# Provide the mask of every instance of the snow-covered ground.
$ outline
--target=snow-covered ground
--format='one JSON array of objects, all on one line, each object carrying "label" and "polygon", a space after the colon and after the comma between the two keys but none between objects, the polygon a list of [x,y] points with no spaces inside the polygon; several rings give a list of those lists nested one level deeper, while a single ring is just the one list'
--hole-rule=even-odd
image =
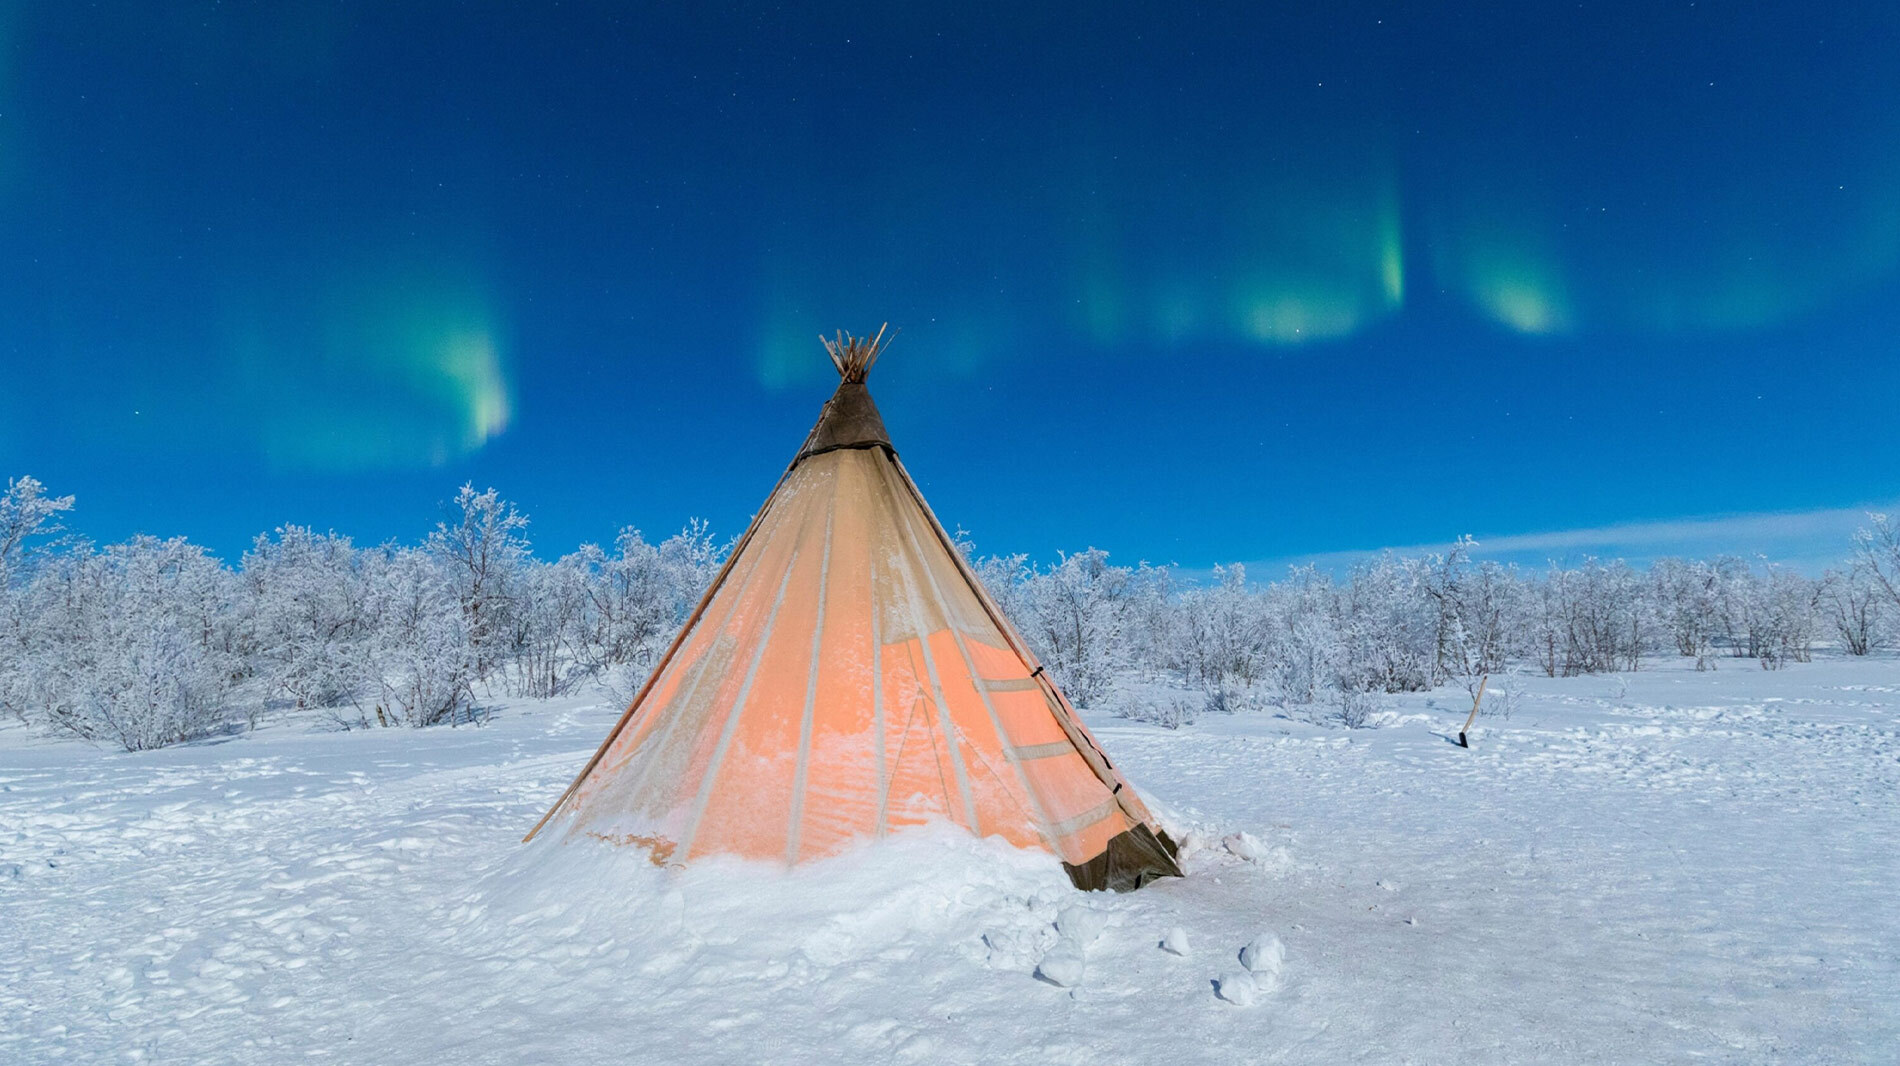
[{"label": "snow-covered ground", "polygon": [[1900,661],[1815,663],[1768,674],[1743,661],[1703,675],[1672,666],[1621,677],[1525,680],[1511,719],[1482,718],[1471,751],[1451,741],[1469,703],[1452,691],[1397,700],[1384,729],[1345,731],[1261,713],[1207,717],[1179,731],[1092,716],[1102,744],[1188,838],[1187,877],[1124,896],[1078,894],[1046,859],[934,829],[793,872],[719,863],[663,872],[634,852],[518,842],[605,732],[619,709],[594,698],[510,706],[482,728],[325,733],[314,720],[288,720],[243,737],[132,756],[0,729],[0,1062],[721,1063],[1163,1063],[1900,1062]]}]

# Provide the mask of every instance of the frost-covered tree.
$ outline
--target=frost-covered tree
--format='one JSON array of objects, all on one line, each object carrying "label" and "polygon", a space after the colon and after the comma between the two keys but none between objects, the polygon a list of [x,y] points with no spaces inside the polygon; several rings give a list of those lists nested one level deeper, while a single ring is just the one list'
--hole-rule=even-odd
[{"label": "frost-covered tree", "polygon": [[55,731],[139,751],[219,732],[232,718],[229,696],[244,670],[237,649],[236,581],[227,567],[181,538],[166,540],[143,536],[98,552],[81,544],[40,569],[26,595],[33,626],[8,698],[22,702],[16,713]]},{"label": "frost-covered tree", "polygon": [[1510,655],[1514,627],[1526,612],[1524,590],[1515,570],[1491,561],[1473,562],[1472,555],[1478,544],[1469,537],[1461,537],[1444,555],[1430,554],[1412,564],[1415,586],[1426,599],[1434,616],[1435,675],[1441,679],[1458,679],[1474,692],[1479,679],[1502,670]]},{"label": "frost-covered tree", "polygon": [[507,622],[509,627],[507,645],[509,689],[512,693],[533,698],[547,698],[565,693],[587,672],[585,652],[589,604],[588,573],[569,556],[553,564],[531,563],[521,567],[513,580],[514,592]]},{"label": "frost-covered tree", "polygon": [[0,590],[9,589],[26,578],[26,564],[33,542],[61,531],[59,516],[73,508],[74,496],[54,497],[46,495],[43,485],[31,476],[8,480],[6,491],[0,495]]},{"label": "frost-covered tree", "polygon": [[467,574],[442,567],[434,550],[390,547],[366,554],[364,570],[370,592],[366,602],[373,636],[364,644],[363,668],[368,678],[351,703],[355,713],[348,724],[426,726],[467,720],[474,708],[478,654],[469,629],[462,586],[455,582]]},{"label": "frost-covered tree", "polygon": [[1389,552],[1354,567],[1339,595],[1337,625],[1342,640],[1339,691],[1388,692],[1418,691],[1432,687],[1440,680],[1438,665],[1438,615],[1436,605],[1417,593],[1417,568]]},{"label": "frost-covered tree", "polygon": [[1882,628],[1884,610],[1890,603],[1864,561],[1857,560],[1845,570],[1827,570],[1818,590],[1823,613],[1846,653],[1863,657],[1881,644],[1885,637]]},{"label": "frost-covered tree", "polygon": [[29,681],[27,656],[35,635],[25,587],[31,579],[30,562],[34,561],[35,543],[61,531],[59,516],[73,508],[73,497],[47,497],[43,485],[31,476],[8,480],[5,493],[0,495],[0,712],[22,720],[26,719]]},{"label": "frost-covered tree", "polygon": [[1588,557],[1572,569],[1552,564],[1536,587],[1529,614],[1534,656],[1548,677],[1639,669],[1644,655],[1653,648],[1657,629],[1654,607],[1642,576],[1620,560],[1608,564]]},{"label": "frost-covered tree", "polygon": [[1267,617],[1266,655],[1273,684],[1283,704],[1306,704],[1318,701],[1323,691],[1344,675],[1344,650],[1338,629],[1336,593],[1331,580],[1311,565],[1290,570],[1285,580],[1269,587],[1262,596]]},{"label": "frost-covered tree", "polygon": [[1870,583],[1883,594],[1889,606],[1900,609],[1900,527],[1887,514],[1869,514],[1870,525],[1857,530],[1853,538],[1856,560]]},{"label": "frost-covered tree", "polygon": [[1722,628],[1722,573],[1708,562],[1666,558],[1653,563],[1649,571],[1650,596],[1660,624],[1681,656],[1694,658],[1698,671],[1713,668],[1712,648],[1716,637]]},{"label": "frost-covered tree", "polygon": [[1817,583],[1784,567],[1765,566],[1766,574],[1754,586],[1750,615],[1749,642],[1754,656],[1765,669],[1778,669],[1789,662],[1809,662],[1821,612],[1821,590]]},{"label": "frost-covered tree", "polygon": [[451,521],[440,522],[424,543],[426,552],[439,565],[463,616],[463,627],[475,654],[474,663],[477,678],[485,678],[502,664],[511,635],[509,614],[515,604],[516,582],[530,554],[530,545],[523,532],[529,520],[492,488],[478,493],[467,483],[457,493]]},{"label": "frost-covered tree", "polygon": [[1247,584],[1244,566],[1215,567],[1213,586],[1190,590],[1181,597],[1176,613],[1180,620],[1177,636],[1182,648],[1181,661],[1190,677],[1214,693],[1229,686],[1250,687],[1267,674],[1270,619],[1262,601]]},{"label": "frost-covered tree", "polygon": [[561,561],[580,573],[584,595],[574,651],[580,673],[602,678],[617,697],[630,698],[688,614],[702,597],[725,556],[704,521],[696,520],[657,545],[646,542],[639,530],[629,527],[621,530],[611,556],[596,545],[586,545]]},{"label": "frost-covered tree", "polygon": [[1062,556],[1056,565],[1028,577],[1021,595],[1022,616],[1016,622],[1064,692],[1079,705],[1088,706],[1108,694],[1121,662],[1132,575],[1128,568],[1109,565],[1106,552],[1090,549]]},{"label": "frost-covered tree", "polygon": [[354,702],[363,686],[373,680],[365,674],[366,643],[375,637],[369,603],[371,592],[356,550],[348,538],[333,533],[319,534],[305,527],[287,525],[271,535],[259,535],[242,561],[241,586],[247,598],[252,667],[271,693],[281,693],[297,707],[328,707]]}]

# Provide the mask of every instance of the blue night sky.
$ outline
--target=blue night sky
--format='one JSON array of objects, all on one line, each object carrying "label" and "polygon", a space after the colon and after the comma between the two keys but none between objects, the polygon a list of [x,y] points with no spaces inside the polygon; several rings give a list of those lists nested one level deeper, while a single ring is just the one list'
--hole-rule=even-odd
[{"label": "blue night sky", "polygon": [[527,510],[545,556],[634,524],[661,536],[695,515],[736,534],[795,449],[835,380],[815,334],[891,323],[904,331],[871,380],[898,447],[946,523],[967,527],[982,550],[1049,554],[1083,546],[1190,567],[1446,541],[1463,532],[1553,554],[1603,544],[1636,554],[1700,540],[1838,556],[1856,507],[1900,498],[1900,450],[1891,420],[1900,367],[1900,6],[1714,3],[1169,5],[879,4],[855,7],[334,3],[0,3],[0,476],[30,474],[80,500],[71,528],[97,540],[182,533],[233,559],[256,532],[292,521],[376,540],[421,537],[460,482],[495,486]]}]

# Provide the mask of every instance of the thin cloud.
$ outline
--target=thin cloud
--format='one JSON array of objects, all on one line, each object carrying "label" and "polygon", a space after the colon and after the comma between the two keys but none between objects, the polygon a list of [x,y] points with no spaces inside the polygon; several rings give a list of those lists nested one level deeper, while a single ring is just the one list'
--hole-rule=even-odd
[{"label": "thin cloud", "polygon": [[[1900,503],[1791,512],[1772,512],[1623,523],[1566,530],[1477,537],[1477,557],[1537,566],[1551,560],[1573,560],[1588,556],[1619,558],[1638,563],[1674,555],[1701,557],[1725,554],[1764,559],[1814,573],[1842,562],[1851,555],[1853,531],[1869,524],[1869,513],[1900,513]],[[1264,577],[1290,565],[1314,565],[1323,570],[1341,569],[1387,550],[1404,556],[1444,551],[1453,538],[1434,543],[1321,553],[1248,564]]]}]

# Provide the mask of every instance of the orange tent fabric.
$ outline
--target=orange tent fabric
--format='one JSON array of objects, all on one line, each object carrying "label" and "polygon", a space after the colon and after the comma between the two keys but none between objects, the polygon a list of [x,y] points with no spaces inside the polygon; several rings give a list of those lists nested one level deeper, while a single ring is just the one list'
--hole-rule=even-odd
[{"label": "orange tent fabric", "polygon": [[537,828],[647,847],[655,863],[680,863],[715,853],[794,863],[836,853],[851,843],[939,818],[1059,857],[1079,887],[1129,889],[1159,876],[1178,875],[1174,849],[969,570],[898,460],[862,380],[877,347],[840,338],[836,358],[845,381],[696,611],[592,760]]}]

